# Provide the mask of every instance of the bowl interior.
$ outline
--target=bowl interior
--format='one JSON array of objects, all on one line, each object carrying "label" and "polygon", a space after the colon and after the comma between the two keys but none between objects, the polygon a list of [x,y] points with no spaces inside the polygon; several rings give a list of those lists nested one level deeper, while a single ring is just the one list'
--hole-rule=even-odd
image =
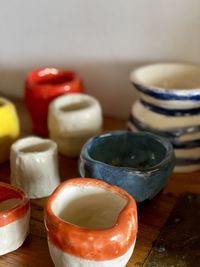
[{"label": "bowl interior", "polygon": [[22,203],[22,196],[14,190],[11,189],[7,187],[1,186],[0,187],[0,212],[5,211],[12,209],[16,207]]},{"label": "bowl interior", "polygon": [[200,67],[194,65],[186,64],[164,63],[166,64],[155,64],[147,66],[142,67],[132,72],[131,76],[131,80],[136,83],[142,84],[148,87],[164,88],[171,89],[195,89],[200,88]]},{"label": "bowl interior", "polygon": [[101,187],[91,185],[87,185],[87,181],[85,185],[68,186],[63,189],[57,196],[52,203],[52,212],[62,220],[68,223],[73,224],[77,226],[86,228],[91,229],[106,229],[112,227],[116,222],[120,213],[127,203],[128,201],[118,193],[108,189]]},{"label": "bowl interior", "polygon": [[89,156],[94,160],[102,162],[113,166],[122,167],[128,167],[143,170],[150,168],[158,164],[165,158],[167,151],[166,147],[158,140],[151,135],[147,134],[135,134],[127,132],[128,133],[115,134],[103,135],[95,139],[89,147],[88,152]]}]

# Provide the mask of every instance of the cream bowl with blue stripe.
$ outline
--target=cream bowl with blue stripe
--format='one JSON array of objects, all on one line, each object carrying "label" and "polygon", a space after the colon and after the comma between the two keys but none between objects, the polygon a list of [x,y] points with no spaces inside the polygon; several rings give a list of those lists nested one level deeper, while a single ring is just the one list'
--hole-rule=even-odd
[{"label": "cream bowl with blue stripe", "polygon": [[196,65],[179,63],[161,63],[159,64],[153,64],[138,68],[131,73],[131,82],[139,93],[139,99],[133,104],[128,123],[128,128],[134,132],[141,131],[148,131],[168,138],[173,145],[176,157],[176,166],[175,171],[180,172],[186,172],[195,171],[200,169],[200,66]]}]

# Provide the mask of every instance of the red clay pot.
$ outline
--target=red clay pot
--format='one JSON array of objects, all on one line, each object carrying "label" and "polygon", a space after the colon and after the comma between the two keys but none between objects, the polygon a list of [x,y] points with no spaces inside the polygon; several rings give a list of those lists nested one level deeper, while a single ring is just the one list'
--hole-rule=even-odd
[{"label": "red clay pot", "polygon": [[32,119],[34,131],[39,135],[44,136],[48,136],[47,120],[48,110],[49,103],[55,98],[63,94],[74,93],[82,93],[84,89],[83,84],[79,76],[75,72],[71,71],[60,70],[55,68],[39,68],[41,69],[36,69],[30,72],[27,77],[25,84],[25,102],[29,112]]}]

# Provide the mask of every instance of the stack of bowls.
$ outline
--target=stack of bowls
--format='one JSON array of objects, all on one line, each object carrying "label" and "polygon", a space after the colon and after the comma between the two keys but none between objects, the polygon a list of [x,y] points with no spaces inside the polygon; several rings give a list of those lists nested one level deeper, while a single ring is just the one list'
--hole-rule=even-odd
[{"label": "stack of bowls", "polygon": [[139,93],[140,99],[133,104],[128,124],[129,129],[133,131],[148,131],[168,138],[171,142],[175,150],[176,160],[176,166],[175,171],[180,172],[188,172],[200,169],[200,67],[195,65],[175,63],[164,63],[160,64],[154,64],[138,68],[131,73],[131,81]]}]

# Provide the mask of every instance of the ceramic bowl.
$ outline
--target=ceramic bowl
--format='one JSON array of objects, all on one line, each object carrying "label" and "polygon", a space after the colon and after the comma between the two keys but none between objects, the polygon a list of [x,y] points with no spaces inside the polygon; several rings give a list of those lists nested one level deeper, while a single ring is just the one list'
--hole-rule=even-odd
[{"label": "ceramic bowl", "polygon": [[47,120],[48,110],[49,103],[54,99],[59,96],[64,94],[75,93],[82,93],[84,89],[83,84],[79,76],[75,72],[71,71],[54,68],[40,68],[31,71],[27,76],[25,86],[25,102],[31,116],[35,133],[42,136],[48,136]]},{"label": "ceramic bowl", "polygon": [[19,136],[20,132],[20,128],[19,121],[15,107],[13,103],[7,99],[5,98],[0,97],[0,163],[2,163],[8,160],[9,160],[10,150],[12,143],[16,141],[16,140]]},{"label": "ceramic bowl", "polygon": [[72,157],[79,156],[81,148],[88,139],[93,136],[101,132],[103,118],[102,117],[102,111],[101,106],[98,100],[90,95],[82,94],[77,93],[58,97],[49,105],[48,124],[50,138],[57,143],[59,152],[64,155]]},{"label": "ceramic bowl", "polygon": [[8,184],[0,182],[0,256],[15,250],[20,247],[23,243],[29,231],[30,207],[30,202],[22,191]]},{"label": "ceramic bowl", "polygon": [[148,199],[152,199],[165,185],[174,167],[174,154],[172,146],[168,140],[153,134],[143,132],[139,133],[134,133],[126,131],[116,131],[104,134],[91,138],[84,146],[80,154],[79,171],[82,177],[91,177],[101,179],[113,185],[117,185],[125,190],[133,196],[138,203]]},{"label": "ceramic bowl", "polygon": [[162,63],[160,64],[153,64],[138,68],[131,73],[131,81],[136,89],[139,93],[139,98],[133,105],[128,124],[129,129],[135,132],[140,131],[148,131],[168,138],[171,142],[175,150],[176,160],[176,166],[175,171],[184,172],[194,171],[200,169],[200,66],[180,63]]},{"label": "ceramic bowl", "polygon": [[51,256],[56,267],[80,267],[125,267],[134,249],[137,232],[137,210],[135,201],[127,192],[115,186],[111,186],[106,183],[99,180],[91,179],[87,179],[75,178],[67,181],[61,184],[55,191],[48,200],[45,209],[45,223],[48,235],[48,243]]}]

